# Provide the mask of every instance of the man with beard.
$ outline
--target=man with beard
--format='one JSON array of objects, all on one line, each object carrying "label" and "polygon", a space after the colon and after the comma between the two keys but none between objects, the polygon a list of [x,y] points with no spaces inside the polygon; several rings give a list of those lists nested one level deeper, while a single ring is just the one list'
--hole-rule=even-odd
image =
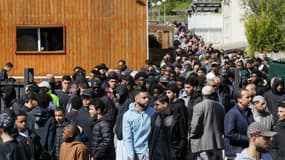
[{"label": "man with beard", "polygon": [[272,137],[276,135],[278,133],[276,132],[270,131],[267,127],[258,122],[252,122],[254,123],[250,124],[247,130],[247,135],[249,139],[249,144],[248,148],[246,148],[240,153],[236,155],[238,156],[234,159],[237,160],[249,160],[253,159],[258,160],[272,160],[272,159],[271,155],[267,153],[269,150],[272,144]]},{"label": "man with beard", "polygon": [[[199,85],[198,78],[195,76],[189,76],[186,80],[184,86],[184,92],[181,97],[186,103],[185,103],[187,108],[188,116],[188,132],[189,136],[191,132],[191,123],[193,112],[193,110],[194,106],[202,101],[202,97],[201,92],[198,85]],[[192,159],[192,153],[190,143],[190,139],[188,136],[188,141],[187,159]]]},{"label": "man with beard", "polygon": [[279,120],[277,124],[275,125],[273,130],[279,133],[279,134],[276,135],[273,140],[271,153],[274,160],[279,160],[284,159],[285,151],[285,131],[285,101],[280,101],[278,105],[278,116]]},{"label": "man with beard", "polygon": [[123,140],[126,148],[126,152],[129,160],[148,160],[149,158],[149,149],[148,145],[149,137],[151,129],[151,117],[154,113],[154,109],[152,107],[148,106],[148,93],[144,91],[138,91],[136,94],[135,98],[135,102],[130,104],[129,106],[129,110],[123,115]]},{"label": "man with beard", "polygon": [[255,121],[258,122],[262,123],[266,127],[271,130],[273,127],[273,125],[274,123],[272,114],[266,111],[266,102],[264,97],[259,95],[257,96],[256,96],[252,99],[253,107],[252,109],[253,115]]}]

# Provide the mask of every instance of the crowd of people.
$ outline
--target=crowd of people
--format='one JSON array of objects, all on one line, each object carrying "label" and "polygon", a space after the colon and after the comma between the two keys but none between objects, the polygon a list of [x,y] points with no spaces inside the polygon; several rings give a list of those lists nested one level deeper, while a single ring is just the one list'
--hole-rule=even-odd
[{"label": "crowd of people", "polygon": [[[249,58],[241,51],[228,52],[214,49],[212,45],[204,43],[202,38],[188,31],[186,26],[182,24],[176,24],[174,40],[175,48],[172,53],[166,53],[158,66],[147,60],[141,70],[135,71],[128,67],[125,60],[119,60],[117,68],[110,68],[104,63],[97,65],[89,72],[77,65],[73,70],[73,75],[63,75],[60,80],[56,80],[52,74],[47,74],[45,80],[39,83],[32,82],[26,85],[24,96],[17,100],[14,85],[7,85],[1,88],[1,97],[2,101],[0,119],[0,135],[1,139],[0,148],[0,160],[17,159],[42,160],[85,160],[89,159],[98,160],[210,160],[234,159],[241,160],[247,159],[280,160],[285,156],[283,133],[285,128],[285,103],[284,80],[280,77],[268,77],[268,57],[261,57]],[[7,71],[13,67],[12,63],[8,63],[8,69],[4,67],[5,76],[1,76],[1,80],[8,80]]]}]

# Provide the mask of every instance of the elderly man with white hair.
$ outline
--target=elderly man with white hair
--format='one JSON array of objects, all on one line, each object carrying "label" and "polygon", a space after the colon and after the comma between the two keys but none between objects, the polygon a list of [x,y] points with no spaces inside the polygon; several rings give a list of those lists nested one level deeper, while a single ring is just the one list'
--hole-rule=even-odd
[{"label": "elderly man with white hair", "polygon": [[190,134],[191,142],[191,147],[193,154],[194,152],[195,159],[206,159],[223,160],[222,151],[224,147],[223,134],[224,119],[225,111],[223,107],[219,102],[215,100],[216,94],[214,87],[210,86],[211,85],[207,85],[202,88],[203,101],[194,106],[193,111],[193,117],[191,123],[191,136]]}]

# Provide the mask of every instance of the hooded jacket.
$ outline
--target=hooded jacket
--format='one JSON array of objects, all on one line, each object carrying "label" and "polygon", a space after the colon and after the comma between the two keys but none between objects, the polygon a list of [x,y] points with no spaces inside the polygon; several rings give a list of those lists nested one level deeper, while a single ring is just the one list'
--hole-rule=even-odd
[{"label": "hooded jacket", "polygon": [[285,94],[284,91],[280,92],[277,91],[277,88],[279,84],[284,85],[284,80],[281,78],[275,78],[271,87],[271,89],[264,93],[264,97],[266,100],[269,111],[273,116],[274,122],[276,124],[278,122],[277,109],[278,104],[281,100],[285,98]]},{"label": "hooded jacket", "polygon": [[54,145],[54,141],[56,129],[56,123],[53,117],[48,111],[49,110],[38,106],[31,111],[27,113],[27,124],[29,129],[33,130],[36,134],[40,136],[40,142],[43,147],[49,154],[52,158],[54,155],[55,148]]},{"label": "hooded jacket", "polygon": [[70,143],[65,142],[61,144],[60,153],[59,159],[62,160],[88,160],[88,152],[87,148],[82,142],[78,141],[74,141]]}]

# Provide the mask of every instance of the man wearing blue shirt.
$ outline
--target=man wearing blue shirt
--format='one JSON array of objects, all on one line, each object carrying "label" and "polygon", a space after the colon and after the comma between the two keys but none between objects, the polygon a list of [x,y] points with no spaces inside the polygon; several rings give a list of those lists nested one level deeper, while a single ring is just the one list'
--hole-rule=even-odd
[{"label": "man wearing blue shirt", "polygon": [[129,160],[148,160],[149,158],[149,152],[148,154],[149,149],[148,142],[151,129],[151,117],[154,113],[154,109],[153,108],[148,106],[148,101],[149,101],[147,92],[143,91],[138,91],[136,94],[135,98],[135,102],[130,104],[129,106],[129,110],[124,114],[123,119],[123,139],[125,146],[127,154]]}]

